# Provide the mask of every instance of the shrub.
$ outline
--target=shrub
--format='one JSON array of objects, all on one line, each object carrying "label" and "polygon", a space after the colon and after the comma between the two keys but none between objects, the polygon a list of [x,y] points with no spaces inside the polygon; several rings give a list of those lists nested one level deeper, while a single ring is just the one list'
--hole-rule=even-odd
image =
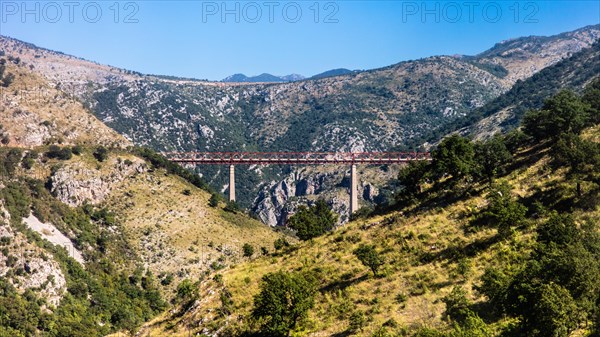
[{"label": "shrub", "polygon": [[66,147],[62,148],[56,145],[51,145],[49,148],[48,152],[46,153],[46,157],[53,159],[54,158],[61,160],[68,160],[72,158],[72,153],[70,148]]},{"label": "shrub", "polygon": [[522,125],[525,133],[538,141],[547,140],[556,141],[564,133],[570,133],[579,134],[588,123],[589,115],[588,111],[589,106],[580,99],[574,92],[568,90],[564,90],[549,99],[545,101],[541,110],[534,110],[530,111],[524,115]]},{"label": "shrub", "polygon": [[578,196],[582,195],[581,180],[593,180],[594,173],[597,172],[600,165],[600,145],[594,142],[584,140],[578,135],[571,133],[565,133],[559,137],[557,141],[552,148],[552,153],[556,164],[569,167],[567,178],[575,180]]},{"label": "shrub", "polygon": [[396,295],[395,299],[398,304],[404,305],[408,299],[408,296],[403,292],[402,292],[397,295]]},{"label": "shrub", "polygon": [[219,311],[222,316],[226,316],[231,315],[234,309],[234,303],[233,301],[231,292],[226,288],[224,288],[221,292],[220,294],[221,306],[219,309]]},{"label": "shrub", "polygon": [[364,265],[371,269],[375,277],[378,276],[377,272],[380,267],[384,264],[384,260],[382,256],[377,252],[374,246],[370,245],[361,244],[353,253],[361,262]]},{"label": "shrub", "polygon": [[309,275],[295,272],[290,273],[282,271],[270,273],[263,276],[260,287],[260,291],[254,298],[254,306],[252,312],[252,317],[258,320],[260,324],[262,332],[269,336],[288,336],[291,331],[299,326],[310,310],[314,305],[314,298],[316,291],[316,280]]},{"label": "shrub", "polygon": [[246,257],[251,257],[254,253],[254,248],[251,244],[247,243],[246,242],[243,246],[243,256]]},{"label": "shrub", "polygon": [[223,282],[223,275],[221,274],[217,274],[213,277],[213,281],[219,284],[222,284]]},{"label": "shrub", "polygon": [[538,242],[546,245],[552,243],[562,246],[572,243],[579,239],[579,232],[571,215],[567,214],[561,214],[554,212],[545,223],[538,227],[537,232],[538,236],[537,240]]},{"label": "shrub", "polygon": [[469,309],[470,303],[466,297],[466,293],[462,287],[457,286],[452,289],[451,293],[446,296],[442,300],[446,305],[446,309],[444,313],[445,317],[450,320],[462,324],[472,311]]},{"label": "shrub", "polygon": [[289,243],[283,238],[279,238],[274,241],[274,246],[275,250],[280,250],[284,248],[289,246]]},{"label": "shrub", "polygon": [[423,183],[427,180],[430,174],[431,166],[428,161],[411,161],[408,165],[401,169],[398,175],[398,179],[404,187],[403,193],[407,195],[412,196],[417,193],[421,192],[421,187]]},{"label": "shrub", "polygon": [[494,178],[499,174],[503,172],[502,167],[512,159],[512,156],[506,146],[503,138],[497,135],[487,141],[478,143],[475,144],[475,161],[477,166],[476,170],[479,175],[487,179],[490,184],[492,183]]},{"label": "shrub", "polygon": [[19,149],[13,149],[9,150],[4,159],[3,163],[4,171],[10,176],[14,175],[15,172],[21,161],[22,157],[22,151]]},{"label": "shrub", "polygon": [[215,208],[213,207],[217,207],[220,201],[220,197],[215,193],[212,193],[210,198],[209,201],[209,206]]},{"label": "shrub", "polygon": [[236,213],[241,209],[235,201],[228,201],[225,207],[224,208],[225,211],[233,213]]},{"label": "shrub", "polygon": [[434,170],[439,176],[450,175],[454,181],[456,181],[469,175],[473,172],[475,167],[474,154],[474,148],[472,142],[468,139],[457,135],[453,135],[443,139],[439,146],[432,152]]},{"label": "shrub", "polygon": [[354,221],[361,218],[366,218],[370,216],[374,211],[374,208],[370,206],[363,206],[356,211],[352,214],[350,216],[350,221]]},{"label": "shrub", "polygon": [[487,297],[488,300],[496,314],[499,314],[505,312],[505,303],[506,305],[508,287],[512,281],[513,275],[510,274],[508,270],[490,267],[486,269],[481,277],[480,284],[475,288],[479,293]]},{"label": "shrub", "polygon": [[454,329],[448,335],[448,337],[488,337],[492,336],[491,332],[486,323],[478,316],[472,312],[468,312],[464,320],[461,324],[455,324]]},{"label": "shrub", "polygon": [[185,279],[179,283],[177,287],[176,298],[179,300],[186,302],[192,300],[194,300],[197,296],[197,291],[196,287],[191,280],[187,279]]},{"label": "shrub", "polygon": [[337,215],[332,212],[326,202],[321,199],[317,201],[315,205],[309,208],[304,206],[300,206],[295,214],[289,218],[288,223],[289,227],[295,230],[298,237],[302,240],[308,240],[319,236],[332,229],[337,222]]},{"label": "shrub", "polygon": [[31,158],[27,157],[25,158],[24,158],[21,164],[24,169],[29,170],[34,167],[35,161],[35,160]]},{"label": "shrub", "polygon": [[363,311],[358,310],[352,313],[349,319],[349,330],[352,332],[358,332],[363,329],[363,328],[366,324],[367,323],[365,315]]},{"label": "shrub", "polygon": [[567,337],[578,327],[578,312],[576,304],[568,291],[563,287],[553,283],[548,284],[544,284],[535,290],[534,295],[535,299],[533,305],[530,309],[531,311],[525,324],[527,330],[531,331],[531,336],[550,337]]},{"label": "shrub", "polygon": [[174,278],[173,274],[169,273],[160,281],[161,285],[166,286],[170,285],[172,282]]},{"label": "shrub", "polygon": [[104,162],[108,157],[109,152],[105,147],[101,146],[99,148],[98,146],[94,152],[93,151],[93,156],[100,162]]},{"label": "shrub", "polygon": [[71,150],[73,154],[80,156],[83,152],[83,147],[80,145],[74,145]]},{"label": "shrub", "polygon": [[488,206],[482,214],[482,216],[490,219],[498,228],[499,234],[504,237],[508,236],[510,234],[512,226],[518,226],[524,223],[526,219],[527,208],[512,197],[512,188],[506,181],[491,188],[487,198],[488,202]]}]

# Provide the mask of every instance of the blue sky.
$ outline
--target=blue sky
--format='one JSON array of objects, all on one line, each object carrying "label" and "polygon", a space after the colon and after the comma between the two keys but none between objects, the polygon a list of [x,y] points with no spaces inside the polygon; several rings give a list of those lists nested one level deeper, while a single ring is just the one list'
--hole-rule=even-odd
[{"label": "blue sky", "polygon": [[48,48],[102,63],[151,74],[163,74],[214,80],[219,80],[234,73],[255,75],[266,72],[278,75],[297,73],[308,76],[333,68],[368,69],[380,67],[411,59],[444,54],[475,54],[490,48],[497,42],[515,37],[533,35],[552,35],[600,22],[600,1],[348,1],[282,1],[276,0],[254,1],[42,1],[20,1],[0,0],[0,33]]}]

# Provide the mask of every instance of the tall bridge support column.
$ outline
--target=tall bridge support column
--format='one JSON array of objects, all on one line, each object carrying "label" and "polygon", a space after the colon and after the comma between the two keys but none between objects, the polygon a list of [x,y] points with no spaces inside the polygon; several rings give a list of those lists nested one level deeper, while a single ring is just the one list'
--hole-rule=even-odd
[{"label": "tall bridge support column", "polygon": [[234,165],[230,165],[229,168],[229,201],[234,201],[236,200],[235,189],[235,167]]},{"label": "tall bridge support column", "polygon": [[356,211],[358,210],[358,179],[356,171],[356,165],[352,163],[351,167],[350,192],[350,215],[351,215]]}]

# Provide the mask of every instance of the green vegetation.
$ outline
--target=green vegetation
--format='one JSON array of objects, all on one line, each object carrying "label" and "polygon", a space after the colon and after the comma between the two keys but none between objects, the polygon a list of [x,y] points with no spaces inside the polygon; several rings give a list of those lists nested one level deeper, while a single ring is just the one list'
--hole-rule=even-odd
[{"label": "green vegetation", "polygon": [[308,274],[296,273],[289,273],[280,271],[275,273],[271,273],[263,276],[261,286],[261,290],[254,299],[254,307],[252,311],[252,316],[260,323],[260,331],[268,336],[289,336],[290,331],[298,327],[306,317],[308,312],[314,305],[314,298],[316,291],[316,284],[314,278]]},{"label": "green vegetation", "polygon": [[354,250],[353,254],[360,260],[362,264],[371,269],[375,277],[377,277],[379,268],[384,264],[384,260],[381,256],[377,251],[374,246],[370,245],[365,245],[363,244],[355,250]]},{"label": "green vegetation", "polygon": [[212,193],[210,198],[209,201],[209,206],[215,208],[213,207],[217,207],[221,199],[218,194],[214,193]]},{"label": "green vegetation", "polygon": [[327,204],[324,200],[319,199],[314,206],[308,207],[300,206],[295,214],[288,219],[288,226],[296,231],[296,235],[302,240],[309,240],[319,236],[333,229],[334,226],[337,222],[337,215],[333,213]]},{"label": "green vegetation", "polygon": [[109,150],[102,146],[100,146],[96,148],[97,149],[93,152],[93,156],[100,162],[103,162],[108,158]]},{"label": "green vegetation", "polygon": [[532,110],[525,114],[523,121],[523,131],[530,136],[533,140],[538,142],[547,140],[555,142],[563,135],[578,134],[589,124],[590,118],[588,113],[590,106],[583,102],[580,97],[571,91],[561,91],[555,96],[545,101],[541,110]]},{"label": "green vegetation", "polygon": [[32,169],[38,156],[38,152],[33,150],[26,153],[21,163],[21,165],[24,169],[28,170]]},{"label": "green vegetation", "polygon": [[232,213],[236,213],[240,211],[241,209],[237,203],[238,202],[234,201],[230,200],[231,201],[228,201],[223,209],[224,211]]},{"label": "green vegetation", "polygon": [[492,187],[487,196],[488,206],[481,214],[477,221],[484,221],[489,223],[493,223],[498,229],[498,233],[503,237],[509,236],[513,227],[521,226],[525,223],[527,208],[516,200],[515,199],[512,193],[513,188],[506,181]]},{"label": "green vegetation", "polygon": [[[579,230],[571,216],[555,213],[537,229],[538,238],[534,253],[521,266],[506,266],[499,270],[488,270],[484,276],[487,281],[480,291],[489,298],[493,305],[501,308],[501,312],[520,319],[513,333],[531,336],[567,336],[583,323],[593,318],[597,313],[596,307],[600,298],[600,289],[597,281],[600,276],[600,238],[597,225],[587,222]],[[503,275],[499,284],[494,288],[490,282],[495,279],[499,280],[498,275]]]},{"label": "green vegetation", "polygon": [[[166,304],[161,295],[152,273],[136,266],[137,258],[130,249],[121,234],[122,227],[108,210],[87,205],[75,208],[68,207],[52,197],[41,181],[12,176],[12,181],[4,183],[0,196],[11,217],[11,227],[19,231],[28,240],[56,258],[66,279],[66,292],[57,308],[52,306],[34,291],[29,290],[20,295],[9,282],[10,274],[0,282],[0,331],[8,336],[102,336],[118,330],[134,331],[143,323],[166,308]],[[52,221],[61,231],[72,234],[75,247],[83,252],[86,264],[85,268],[68,256],[65,248],[54,246],[23,225],[21,219],[28,216],[32,211],[41,221]],[[55,158],[60,159],[64,149],[51,148],[49,152],[56,154]],[[7,161],[3,159],[1,167],[6,167]],[[41,310],[42,306],[51,310]]]},{"label": "green vegetation", "polygon": [[477,142],[474,147],[475,155],[476,169],[480,175],[488,180],[490,184],[491,184],[496,176],[503,174],[504,164],[510,163],[512,159],[512,155],[508,149],[503,138],[503,137],[497,135],[484,142]]},{"label": "green vegetation", "polygon": [[442,177],[446,175],[450,175],[454,182],[471,175],[474,171],[475,165],[475,153],[473,144],[466,138],[457,135],[453,135],[444,139],[432,154],[434,171],[438,177]]},{"label": "green vegetation", "polygon": [[62,147],[62,148],[56,145],[51,145],[46,153],[46,157],[52,159],[67,160],[71,159],[72,155],[72,151],[71,148],[67,147]]},{"label": "green vegetation", "polygon": [[583,140],[578,134],[568,133],[561,136],[553,148],[553,153],[555,160],[555,164],[559,166],[565,166],[569,168],[568,177],[576,182],[577,189],[577,193],[580,197],[582,193],[581,186],[581,181],[593,181],[597,169],[600,165],[600,144],[589,141]]},{"label": "green vegetation", "polygon": [[404,188],[402,195],[412,197],[422,192],[423,185],[430,179],[429,174],[431,170],[429,161],[412,161],[406,166],[398,173],[398,179]]},{"label": "green vegetation", "polygon": [[74,145],[71,150],[73,154],[78,155],[78,156],[82,154],[84,150],[83,146],[79,145]]},{"label": "green vegetation", "polygon": [[193,282],[189,279],[185,279],[179,283],[176,290],[176,294],[175,303],[183,303],[184,308],[189,307],[198,297],[197,287],[198,285]]},{"label": "green vegetation", "polygon": [[247,243],[245,243],[242,248],[243,252],[243,256],[246,257],[252,257],[254,253],[254,248],[251,244]]},{"label": "green vegetation", "polygon": [[[535,94],[535,99],[515,106],[515,120],[507,120],[508,127],[517,125],[524,112],[530,108],[540,108],[536,104],[566,82],[571,87],[579,87],[596,74],[596,47],[576,54],[571,59],[555,66],[553,72],[540,71],[535,86],[541,90],[528,90],[529,81],[520,81],[514,86],[521,89],[502,95],[505,89],[508,68],[485,56],[454,58],[430,58],[400,63],[386,68],[345,75],[343,82],[328,80],[300,82],[284,87],[267,86],[262,90],[249,92],[240,87],[225,88],[147,80],[133,91],[128,84],[114,82],[102,87],[107,90],[94,90],[89,97],[89,105],[101,120],[110,120],[109,126],[122,133],[135,131],[137,139],[155,149],[169,151],[193,151],[209,148],[213,151],[235,151],[243,148],[248,151],[336,151],[356,135],[363,139],[368,149],[385,150],[402,143],[403,149],[416,150],[426,142],[434,143],[447,134],[505,109],[510,99]],[[290,171],[289,165],[256,170],[241,166],[238,171],[237,199],[242,207],[251,208],[256,194],[263,189],[266,182],[279,181]],[[210,178],[211,186],[217,188],[227,183],[228,175],[217,167],[208,165],[197,169]],[[226,98],[223,109],[232,112],[224,118],[217,118],[213,101]],[[116,112],[125,108],[137,111],[144,119]],[[520,64],[522,60],[515,54],[505,55],[507,62]],[[150,132],[152,125],[164,125],[164,132],[158,133]],[[160,102],[150,102],[151,93],[161,92]],[[165,123],[164,116],[158,111],[169,111],[169,120],[182,123]],[[390,137],[381,137],[392,124],[389,130],[395,134]],[[324,87],[332,92],[328,95],[320,95]],[[277,95],[277,100],[265,99],[265,95]],[[486,102],[491,104],[480,108],[474,107]],[[384,204],[387,200],[377,199],[377,203]],[[435,73],[422,69],[438,69]],[[483,83],[480,76],[490,80]],[[333,137],[332,130],[340,131]],[[282,128],[272,128],[279,123]],[[315,82],[319,85],[304,85]],[[182,138],[183,133],[191,136]],[[544,82],[550,82],[547,89]]]},{"label": "green vegetation", "polygon": [[275,250],[280,250],[286,247],[290,246],[289,242],[283,238],[279,238],[274,241],[274,246]]},{"label": "green vegetation", "polygon": [[600,144],[582,139],[580,135],[583,129],[597,123],[600,109],[598,105],[600,98],[600,92],[596,89],[600,84],[600,78],[586,88],[583,98],[570,91],[562,91],[552,98],[546,101],[541,110],[532,110],[525,115],[523,123],[524,132],[537,142],[550,142],[555,166],[565,166],[569,168],[568,177],[576,182],[578,196],[582,194],[581,185],[582,181],[593,181],[600,162]]},{"label": "green vegetation", "polygon": [[149,162],[156,168],[162,168],[166,170],[168,174],[174,174],[182,178],[197,187],[211,192],[211,190],[205,182],[195,173],[184,168],[179,165],[168,160],[160,154],[148,148],[134,148],[133,153],[141,157]]},{"label": "green vegetation", "polygon": [[[168,324],[168,335],[184,334],[177,326],[198,324],[196,332],[231,336],[258,335],[281,336],[316,334],[331,335],[473,337],[495,336],[572,337],[600,335],[600,241],[598,205],[600,188],[599,112],[600,82],[593,81],[581,94],[568,91],[560,92],[524,115],[522,131],[478,142],[456,135],[445,138],[433,153],[433,162],[410,163],[398,176],[403,186],[388,214],[365,215],[333,232],[334,216],[324,202],[301,210],[289,220],[303,242],[291,246],[283,237],[274,241],[275,254],[261,247],[264,256],[250,259],[234,267],[224,263],[227,250],[211,264],[214,271],[210,278],[187,278],[176,286],[172,303],[182,310],[171,310],[147,328]],[[45,182],[24,178],[38,162],[75,159],[82,151],[59,146],[50,149],[44,157],[16,149],[0,149],[2,180],[0,195],[11,217],[11,227],[58,261],[67,281],[66,293],[58,307],[53,307],[31,289],[21,293],[9,282],[10,275],[0,280],[0,336],[100,336],[120,330],[134,331],[166,307],[153,274],[146,270],[125,239],[121,218],[102,206],[67,207],[50,196]],[[320,101],[308,99],[306,116],[325,124],[339,121],[365,131],[369,100],[389,102],[397,88],[383,81],[346,86],[346,93]],[[20,222],[32,212],[41,220],[52,222],[72,239],[76,247],[84,253],[85,268],[69,257],[64,249],[49,244]],[[135,152],[168,174],[178,175],[199,187],[207,187],[199,177],[145,148]],[[291,118],[305,137],[290,131],[275,146],[304,145],[321,131],[298,113]],[[13,238],[0,238],[6,265],[20,274],[17,258],[9,253]],[[242,109],[246,119],[265,103],[259,96]],[[93,151],[98,167],[110,157],[99,147]],[[176,196],[191,199],[195,192],[178,185]],[[235,144],[249,138],[242,128],[235,128]],[[172,95],[163,100],[179,111],[178,96]],[[254,256],[254,246],[247,244],[241,249],[245,257]],[[512,100],[518,120],[526,105]],[[439,105],[418,110],[423,114],[436,115]],[[172,273],[159,278],[165,286],[175,281]],[[244,216],[207,209],[239,220]],[[514,88],[527,91],[536,90],[519,82]],[[207,203],[218,208],[217,193]],[[236,204],[228,204],[224,210],[236,212]],[[501,77],[502,68],[487,69]],[[580,73],[573,82],[590,79]],[[337,118],[345,108],[352,113]],[[437,89],[427,94],[443,96]],[[190,111],[204,109],[190,104]],[[202,306],[194,306],[201,294]],[[208,195],[200,200],[206,205]]]},{"label": "green vegetation", "polygon": [[22,156],[22,151],[19,149],[9,149],[7,150],[2,150],[0,153],[0,157],[2,160],[0,167],[0,176],[5,176],[12,177],[19,166]]},{"label": "green vegetation", "polygon": [[[249,261],[223,272],[222,282],[236,307],[229,316],[212,321],[213,327],[231,323],[232,336],[252,335],[257,332],[267,335],[307,335],[313,333],[329,335],[471,337],[514,336],[552,337],[597,336],[599,331],[600,284],[600,235],[598,207],[600,178],[597,162],[598,126],[595,121],[594,95],[583,96],[562,93],[548,99],[545,116],[552,116],[542,134],[533,128],[475,143],[465,137],[450,136],[434,151],[433,162],[412,163],[399,173],[402,186],[392,213],[361,217],[348,225],[328,234],[303,225],[315,220],[306,208],[294,222],[294,228],[308,229],[300,238],[308,241],[287,248],[283,242],[275,242],[276,253]],[[282,290],[292,276],[308,272],[314,272],[320,285],[299,323],[285,315],[293,309],[283,310],[282,298],[296,299]],[[534,124],[535,116],[546,119],[533,110],[528,114],[527,123]],[[262,283],[255,286],[251,279],[264,274]],[[255,297],[254,306],[243,303],[250,295]],[[193,314],[210,313],[210,305]]]},{"label": "green vegetation", "polygon": [[470,63],[483,70],[487,71],[496,76],[500,78],[502,78],[506,77],[509,73],[507,69],[502,66],[498,64],[492,63],[486,63],[474,61]]},{"label": "green vegetation", "polygon": [[519,126],[525,113],[532,109],[538,109],[542,107],[546,99],[556,94],[562,89],[566,88],[575,89],[581,88],[587,83],[592,82],[596,84],[588,85],[585,90],[590,93],[598,89],[600,81],[597,77],[600,64],[598,56],[600,52],[600,42],[596,42],[592,47],[583,50],[553,65],[543,69],[527,79],[517,81],[510,90],[465,116],[433,129],[414,139],[407,144],[407,148],[415,148],[426,142],[434,142],[444,135],[465,127],[473,126],[479,121],[506,109],[510,109],[514,115],[500,125],[504,130],[510,130]]},{"label": "green vegetation", "polygon": [[6,72],[6,59],[2,58],[0,58],[0,86],[5,88],[9,86],[13,82],[15,77],[14,74]]}]

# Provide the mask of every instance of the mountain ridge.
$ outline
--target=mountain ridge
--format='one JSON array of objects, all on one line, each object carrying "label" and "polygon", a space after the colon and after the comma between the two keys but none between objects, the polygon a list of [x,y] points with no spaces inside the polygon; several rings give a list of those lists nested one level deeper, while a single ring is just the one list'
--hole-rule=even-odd
[{"label": "mountain ridge", "polygon": [[220,81],[223,82],[236,82],[259,83],[266,83],[275,82],[273,83],[282,82],[290,82],[297,81],[305,79],[305,77],[301,75],[297,74],[292,74],[281,76],[272,75],[268,73],[263,73],[259,75],[253,76],[248,76],[238,73],[227,77]]},{"label": "mountain ridge", "polygon": [[[138,145],[149,146],[160,151],[382,151],[398,147],[468,115],[509,90],[518,81],[528,78],[539,71],[591,45],[600,32],[600,25],[541,39],[524,39],[504,45],[503,53],[492,53],[488,56],[461,58],[446,56],[435,56],[412,61],[405,61],[385,67],[332,77],[294,82],[265,84],[186,81],[143,76],[115,68],[82,62],[48,52],[28,48],[8,39],[0,39],[3,48],[34,66],[34,70],[79,99],[102,121]],[[279,199],[260,197],[262,191],[275,191],[280,183],[299,172],[299,168],[239,168],[238,199],[242,206],[258,210],[262,219],[278,219],[272,225],[285,223],[284,206],[295,199],[313,196],[284,195]],[[224,191],[228,177],[219,167],[202,167],[197,169],[216,190]],[[343,213],[345,200],[340,200],[336,209]],[[340,169],[336,179],[342,179],[345,170]],[[384,203],[385,197],[376,198]],[[422,144],[415,144],[412,150]]]}]

